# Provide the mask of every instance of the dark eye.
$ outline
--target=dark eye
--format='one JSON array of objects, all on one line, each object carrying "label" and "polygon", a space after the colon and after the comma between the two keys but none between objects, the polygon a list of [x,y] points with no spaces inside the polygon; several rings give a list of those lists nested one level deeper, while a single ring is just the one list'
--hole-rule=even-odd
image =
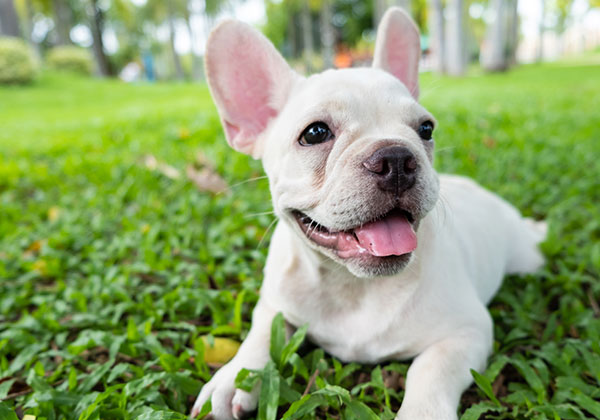
[{"label": "dark eye", "polygon": [[301,145],[305,146],[309,146],[319,144],[327,141],[333,138],[333,134],[329,128],[325,123],[321,122],[315,122],[308,126],[304,131],[298,140]]},{"label": "dark eye", "polygon": [[426,140],[430,140],[432,139],[433,129],[434,127],[432,122],[430,121],[426,121],[422,123],[421,124],[418,129],[417,132],[421,138],[421,139]]}]

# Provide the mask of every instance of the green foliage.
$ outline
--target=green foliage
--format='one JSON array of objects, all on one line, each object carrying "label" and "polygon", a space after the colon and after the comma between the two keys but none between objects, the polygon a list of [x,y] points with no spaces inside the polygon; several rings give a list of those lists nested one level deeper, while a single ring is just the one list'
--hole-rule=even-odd
[{"label": "green foliage", "polygon": [[87,49],[74,46],[58,46],[51,49],[46,56],[47,65],[52,69],[59,71],[71,72],[83,75],[91,75],[93,68],[93,60],[91,55]]},{"label": "green foliage", "polygon": [[31,49],[27,43],[20,39],[9,37],[0,37],[0,84],[19,84],[31,82],[36,74],[36,64]]},{"label": "green foliage", "polygon": [[[45,74],[34,86],[0,88],[0,379],[0,417],[14,410],[48,419],[89,419],[184,418],[203,383],[209,380],[216,367],[205,362],[204,336],[242,341],[248,332],[262,277],[272,216],[268,188],[260,163],[229,149],[222,135],[219,120],[205,87],[191,84],[128,85],[117,82]],[[560,64],[520,68],[510,73],[452,79],[421,75],[422,103],[438,118],[436,166],[441,171],[468,175],[507,198],[528,216],[549,220],[551,233],[543,248],[549,262],[538,274],[509,277],[489,307],[495,322],[495,351],[487,368],[463,397],[460,412],[464,419],[582,419],[598,417],[600,380],[600,236],[599,143],[600,73],[597,66]],[[280,317],[273,324],[273,363],[260,371],[242,371],[237,378],[241,387],[263,386],[260,408],[265,417],[290,419],[367,418],[393,419],[402,400],[408,363],[393,362],[377,366],[343,363],[302,341],[307,331],[302,327],[287,341]],[[230,184],[231,194],[212,194],[198,190],[183,176],[172,179],[144,165],[144,156],[150,154],[183,172],[200,152]]]}]

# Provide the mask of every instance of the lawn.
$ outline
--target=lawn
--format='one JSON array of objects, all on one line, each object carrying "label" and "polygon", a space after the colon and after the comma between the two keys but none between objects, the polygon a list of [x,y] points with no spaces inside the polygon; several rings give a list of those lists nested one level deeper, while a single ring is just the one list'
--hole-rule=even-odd
[{"label": "lawn", "polygon": [[[249,330],[251,311],[256,301],[272,223],[268,187],[259,162],[228,149],[206,86],[189,84],[126,85],[122,83],[45,74],[29,87],[0,87],[0,419],[15,419],[27,414],[48,419],[185,419],[199,388]],[[460,412],[463,419],[571,419],[600,418],[600,121],[600,67],[586,62],[522,67],[505,75],[472,75],[458,80],[422,75],[422,102],[438,117],[436,166],[440,171],[469,175],[518,206],[525,215],[550,221],[550,234],[543,247],[548,264],[535,275],[508,278],[490,307],[495,323],[495,350],[488,369],[463,396]],[[402,400],[406,362],[373,366],[343,364],[307,343],[273,368],[246,376],[243,385],[265,377],[261,414],[280,406],[278,418],[357,418],[392,419]],[[198,189],[185,175],[186,166],[208,167],[225,178],[230,191],[216,194]],[[281,352],[281,342],[271,350]]]}]

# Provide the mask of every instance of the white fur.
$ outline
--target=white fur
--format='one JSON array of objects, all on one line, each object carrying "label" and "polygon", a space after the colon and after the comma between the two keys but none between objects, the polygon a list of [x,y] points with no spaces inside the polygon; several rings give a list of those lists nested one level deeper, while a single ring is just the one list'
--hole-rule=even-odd
[{"label": "white fur", "polygon": [[[398,78],[378,68],[331,71],[305,78],[299,76],[287,77],[282,88],[269,91],[272,98],[286,98],[259,134],[244,138],[245,151],[261,157],[270,182],[274,208],[280,219],[272,238],[259,301],[254,311],[252,329],[235,357],[203,387],[192,412],[194,416],[210,397],[214,420],[236,419],[256,407],[257,394],[234,389],[234,379],[240,368],[259,369],[268,362],[271,320],[280,311],[291,325],[309,324],[308,337],[340,360],[367,363],[415,358],[407,374],[405,397],[397,418],[404,420],[454,420],[461,393],[472,382],[470,369],[483,370],[493,342],[492,321],[485,306],[497,291],[505,274],[535,271],[544,261],[536,247],[545,235],[544,227],[522,218],[513,206],[464,177],[437,175],[432,166],[432,145],[420,139],[414,128],[423,119],[433,119]],[[361,163],[379,148],[392,144],[408,148],[415,156],[420,169],[417,184],[402,197],[419,218],[418,246],[407,266],[391,275],[376,276],[360,263],[344,261],[309,240],[289,211],[298,208],[328,228],[347,229],[372,219],[386,199],[365,174]],[[401,39],[404,30],[409,39],[417,39],[414,26],[402,11],[392,8],[384,19],[386,34],[394,24],[400,25],[394,36],[378,36],[378,62],[393,62],[380,55],[395,50],[388,39]],[[274,49],[250,27],[230,22],[219,26],[219,37],[207,51],[236,47],[226,40],[239,38],[246,32],[253,34],[259,54],[273,54]],[[336,140],[318,147],[300,147],[296,141],[305,127],[313,121],[325,121],[335,132]],[[225,92],[229,76],[221,76],[210,54],[206,64],[212,69],[211,88],[221,115],[228,119],[227,101],[219,95],[235,96],[240,92]],[[280,74],[280,61],[271,58],[264,63],[276,62]],[[266,77],[268,87],[278,85]],[[400,74],[412,74],[410,69],[400,70]],[[243,116],[252,109],[241,109]],[[415,51],[408,51],[407,56],[415,56]]]}]

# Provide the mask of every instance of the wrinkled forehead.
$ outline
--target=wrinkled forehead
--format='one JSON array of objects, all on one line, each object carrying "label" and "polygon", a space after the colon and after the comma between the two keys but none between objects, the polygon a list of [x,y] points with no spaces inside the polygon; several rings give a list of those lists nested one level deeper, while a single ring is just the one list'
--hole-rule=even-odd
[{"label": "wrinkled forehead", "polygon": [[311,76],[297,85],[288,105],[296,113],[319,118],[319,114],[338,115],[351,115],[358,114],[362,116],[375,115],[383,116],[391,112],[397,113],[404,111],[408,112],[414,110],[415,105],[420,108],[403,83],[393,76],[383,70],[368,68],[354,69],[332,70]]}]

